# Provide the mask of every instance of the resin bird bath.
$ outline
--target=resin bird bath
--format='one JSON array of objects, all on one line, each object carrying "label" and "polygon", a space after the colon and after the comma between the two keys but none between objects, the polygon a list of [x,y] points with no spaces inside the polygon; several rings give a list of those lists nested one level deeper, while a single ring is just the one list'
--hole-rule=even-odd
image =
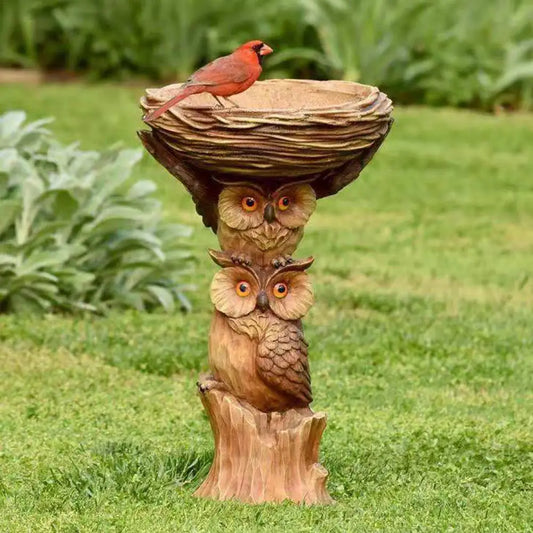
[{"label": "resin bird bath", "polygon": [[[325,504],[333,502],[326,489],[327,472],[318,462],[319,443],[327,422],[325,413],[314,413],[309,406],[312,400],[307,348],[301,320],[313,303],[311,284],[305,271],[314,259],[298,260],[292,257],[318,199],[335,193],[356,179],[382,143],[392,124],[390,99],[375,87],[340,81],[274,80],[256,83],[245,92],[231,98],[239,107],[220,107],[209,93],[190,96],[149,124],[152,129],[138,132],[148,152],[188,189],[205,224],[217,234],[222,251],[210,251],[211,257],[221,268],[211,284],[211,299],[215,308],[209,339],[209,374],[197,382],[201,399],[210,421],[215,441],[215,455],[211,470],[195,495],[221,500],[233,499],[251,503],[290,501],[309,504]],[[148,89],[140,104],[145,113],[154,110],[175,94],[179,84],[157,89]]]}]

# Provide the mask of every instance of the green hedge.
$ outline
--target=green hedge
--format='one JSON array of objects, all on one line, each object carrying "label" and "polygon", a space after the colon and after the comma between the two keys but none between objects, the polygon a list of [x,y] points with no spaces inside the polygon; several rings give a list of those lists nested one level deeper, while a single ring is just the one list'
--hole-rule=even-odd
[{"label": "green hedge", "polygon": [[530,0],[273,0],[264,3],[253,0],[6,0],[0,3],[0,64],[87,72],[91,78],[127,79],[140,76],[162,81],[182,79],[207,60],[230,51],[240,43],[253,38],[263,39],[275,48],[276,54],[268,60],[267,76],[341,78],[379,85],[399,102],[478,107],[488,109],[497,105],[531,108],[533,103],[533,5]]}]

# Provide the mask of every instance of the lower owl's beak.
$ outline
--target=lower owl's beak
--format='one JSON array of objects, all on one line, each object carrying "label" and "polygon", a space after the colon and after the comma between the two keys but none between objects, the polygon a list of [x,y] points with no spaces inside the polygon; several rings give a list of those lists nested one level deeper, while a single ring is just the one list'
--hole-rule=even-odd
[{"label": "lower owl's beak", "polygon": [[268,223],[272,223],[275,219],[275,211],[273,205],[270,203],[268,203],[265,208],[264,211],[264,218]]},{"label": "lower owl's beak", "polygon": [[262,291],[258,294],[257,299],[257,306],[261,311],[265,311],[269,308],[269,304],[267,295],[265,291]]}]

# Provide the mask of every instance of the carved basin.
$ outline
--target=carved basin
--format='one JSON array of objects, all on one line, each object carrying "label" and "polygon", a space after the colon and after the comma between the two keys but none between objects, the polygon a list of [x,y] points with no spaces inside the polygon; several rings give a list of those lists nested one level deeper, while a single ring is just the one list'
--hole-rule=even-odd
[{"label": "carved basin", "polygon": [[[312,303],[311,287],[304,271],[313,261],[292,259],[317,199],[333,194],[355,179],[382,143],[391,126],[391,99],[374,87],[339,81],[272,80],[255,84],[245,92],[232,98],[239,107],[220,108],[209,94],[190,96],[148,124],[152,129],[137,132],[148,152],[187,188],[205,224],[217,234],[222,251],[209,253],[221,269],[215,276],[210,292],[215,307],[209,342],[210,377],[198,382],[200,395],[213,429],[216,450],[209,474],[195,494],[201,497],[254,503],[291,501],[308,504],[328,504],[333,502],[326,489],[327,472],[318,462],[319,443],[327,421],[324,413],[313,413],[308,404],[312,401],[307,346],[300,321]],[[153,110],[175,95],[179,85],[147,90],[140,103],[145,113]]]},{"label": "carved basin", "polygon": [[[342,186],[354,180],[378,148],[390,129],[392,106],[391,100],[376,87],[341,81],[285,80],[269,80],[256,83],[245,92],[230,98],[240,107],[220,107],[212,96],[204,93],[188,97],[162,115],[151,124],[152,132],[176,159],[215,176],[223,175],[257,181],[266,180],[296,181],[302,179],[313,181],[349,171]],[[170,85],[159,89],[148,89],[140,102],[144,113],[156,109],[175,94],[180,85]],[[329,185],[327,194],[335,193]]]}]

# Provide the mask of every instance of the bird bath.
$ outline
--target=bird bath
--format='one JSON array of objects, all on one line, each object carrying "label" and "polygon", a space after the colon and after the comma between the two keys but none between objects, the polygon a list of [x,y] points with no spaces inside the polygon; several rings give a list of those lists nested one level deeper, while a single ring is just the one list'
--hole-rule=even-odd
[{"label": "bird bath", "polygon": [[[313,258],[298,260],[292,257],[318,199],[336,193],[357,178],[387,136],[392,123],[390,99],[375,87],[341,81],[273,80],[257,83],[232,99],[239,107],[219,107],[207,93],[190,96],[150,123],[151,129],[138,132],[148,152],[188,189],[205,224],[217,233],[222,252],[210,251],[211,258],[221,267],[211,286],[211,298],[215,308],[209,339],[209,362],[211,375],[199,379],[199,394],[212,426],[215,442],[215,456],[211,470],[195,495],[222,500],[233,499],[250,503],[291,501],[309,504],[325,504],[333,502],[326,489],[327,472],[318,462],[319,443],[326,424],[326,415],[310,410],[311,390],[307,351],[301,320],[313,302],[311,285],[306,271]],[[154,111],[175,93],[179,84],[157,89],[148,89],[140,104],[144,112]]]}]

